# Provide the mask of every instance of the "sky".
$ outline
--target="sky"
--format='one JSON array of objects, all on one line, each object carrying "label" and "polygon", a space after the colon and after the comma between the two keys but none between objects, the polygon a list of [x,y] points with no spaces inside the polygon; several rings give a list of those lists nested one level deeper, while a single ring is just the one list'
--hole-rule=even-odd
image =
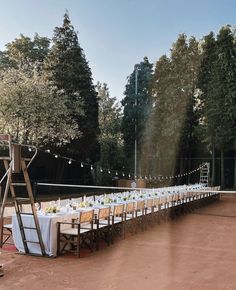
[{"label": "sky", "polygon": [[189,36],[200,38],[212,31],[217,33],[221,26],[228,24],[235,25],[236,19],[236,0],[230,0],[115,0],[14,0],[8,1],[0,0],[0,50],[4,50],[5,44],[12,41],[22,33],[26,36],[33,37],[36,32],[41,36],[52,37],[54,28],[62,25],[63,16],[67,8],[73,26],[78,33],[79,42],[84,51],[93,75],[94,85],[98,81],[108,84],[111,96],[115,96],[120,100],[124,97],[123,94],[128,76],[132,73],[135,64],[141,61],[146,55],[151,63],[155,63],[161,55],[168,54],[173,43],[180,33],[185,33]]}]

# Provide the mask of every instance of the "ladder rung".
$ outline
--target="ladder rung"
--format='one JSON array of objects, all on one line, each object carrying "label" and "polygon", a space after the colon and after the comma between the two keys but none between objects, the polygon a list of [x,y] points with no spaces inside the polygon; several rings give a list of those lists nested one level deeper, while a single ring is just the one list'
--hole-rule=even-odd
[{"label": "ladder rung", "polygon": [[11,183],[11,185],[16,186],[26,186],[26,183]]},{"label": "ladder rung", "polygon": [[25,243],[30,243],[37,244],[41,244],[38,242],[34,241],[24,240]]},{"label": "ladder rung", "polygon": [[17,200],[15,201],[28,201],[31,200],[27,197],[28,198],[19,197],[14,198]]},{"label": "ladder rung", "polygon": [[9,157],[0,157],[0,160],[11,160],[11,158]]},{"label": "ladder rung", "polygon": [[33,213],[29,213],[19,212],[19,214],[24,215],[35,215]]},{"label": "ladder rung", "polygon": [[[14,203],[9,201],[5,203],[4,206],[5,207],[10,207],[14,206]],[[2,205],[2,203],[0,203],[0,208]]]},{"label": "ladder rung", "polygon": [[24,226],[21,228],[25,229],[38,230],[34,227],[28,227]]}]

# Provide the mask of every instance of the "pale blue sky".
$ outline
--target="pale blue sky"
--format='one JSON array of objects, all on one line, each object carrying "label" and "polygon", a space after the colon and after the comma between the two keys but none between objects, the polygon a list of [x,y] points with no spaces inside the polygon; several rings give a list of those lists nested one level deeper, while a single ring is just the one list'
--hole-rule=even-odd
[{"label": "pale blue sky", "polygon": [[108,83],[111,94],[121,100],[126,82],[126,78],[132,71],[135,63],[140,62],[144,56],[148,56],[149,60],[154,63],[163,54],[168,53],[172,44],[180,33],[184,32],[189,36],[193,35],[199,38],[211,31],[217,32],[222,25],[229,24],[234,25],[236,21],[236,0],[230,0],[159,0],[11,0],[7,1],[0,0],[0,50],[4,50],[4,45],[18,37],[20,33],[32,37],[36,31],[42,36],[52,37],[54,27],[61,25],[64,12],[68,9],[72,23],[79,34],[79,42],[85,53],[93,74],[94,82],[99,81]]}]

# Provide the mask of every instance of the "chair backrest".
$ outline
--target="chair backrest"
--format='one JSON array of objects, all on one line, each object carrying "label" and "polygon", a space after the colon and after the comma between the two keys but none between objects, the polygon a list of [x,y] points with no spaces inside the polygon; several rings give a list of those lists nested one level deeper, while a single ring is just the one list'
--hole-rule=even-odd
[{"label": "chair backrest", "polygon": [[161,199],[159,198],[154,198],[153,201],[153,205],[156,206],[160,205],[161,203]]},{"label": "chair backrest", "polygon": [[177,197],[181,200],[183,200],[185,198],[185,194],[183,193],[179,193],[179,197]]},{"label": "chair backrest", "polygon": [[80,214],[79,219],[79,223],[85,223],[92,222],[93,220],[94,214],[94,210],[89,210],[91,211],[81,211]]},{"label": "chair backrest", "polygon": [[171,201],[173,202],[178,201],[179,197],[179,194],[175,193],[176,194],[171,195]]},{"label": "chair backrest", "polygon": [[143,200],[139,200],[138,202],[137,200],[136,206],[136,210],[143,210],[145,206],[145,201]]},{"label": "chair backrest", "polygon": [[160,196],[160,203],[163,204],[167,203],[167,197],[166,196],[162,196],[161,198]]},{"label": "chair backrest", "polygon": [[13,217],[11,216],[15,215],[15,207],[6,207],[5,206],[4,211],[3,217]]},{"label": "chair backrest", "polygon": [[121,215],[124,213],[124,204],[119,204],[114,206],[113,214],[114,216]]},{"label": "chair backrest", "polygon": [[153,206],[153,201],[155,200],[151,199],[147,199],[146,202],[146,208],[152,208]]},{"label": "chair backrest", "polygon": [[110,211],[111,211],[110,207],[106,207],[104,208],[100,208],[98,212],[98,219],[105,219],[109,217],[110,215]]},{"label": "chair backrest", "polygon": [[135,209],[135,202],[130,202],[126,204],[126,213],[130,213],[134,211]]}]

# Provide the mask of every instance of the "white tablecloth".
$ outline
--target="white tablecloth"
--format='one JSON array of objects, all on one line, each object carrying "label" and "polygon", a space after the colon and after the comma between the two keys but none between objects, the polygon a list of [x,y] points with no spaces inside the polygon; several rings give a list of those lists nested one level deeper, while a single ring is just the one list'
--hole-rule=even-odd
[{"label": "white tablecloth", "polygon": [[[71,218],[77,218],[79,213],[67,213],[65,214],[61,215],[56,214],[46,215],[39,214],[38,216],[39,224],[41,229],[42,237],[44,243],[46,254],[50,256],[57,256],[57,222],[71,222]],[[16,247],[20,252],[24,252],[24,248],[16,215],[13,218],[13,231],[12,229],[13,236],[13,240]],[[23,226],[35,227],[34,221],[32,216],[26,215],[22,215]],[[32,241],[38,241],[37,234],[35,230],[25,229],[26,239]],[[41,254],[40,246],[38,244],[28,243],[30,253]]]}]

